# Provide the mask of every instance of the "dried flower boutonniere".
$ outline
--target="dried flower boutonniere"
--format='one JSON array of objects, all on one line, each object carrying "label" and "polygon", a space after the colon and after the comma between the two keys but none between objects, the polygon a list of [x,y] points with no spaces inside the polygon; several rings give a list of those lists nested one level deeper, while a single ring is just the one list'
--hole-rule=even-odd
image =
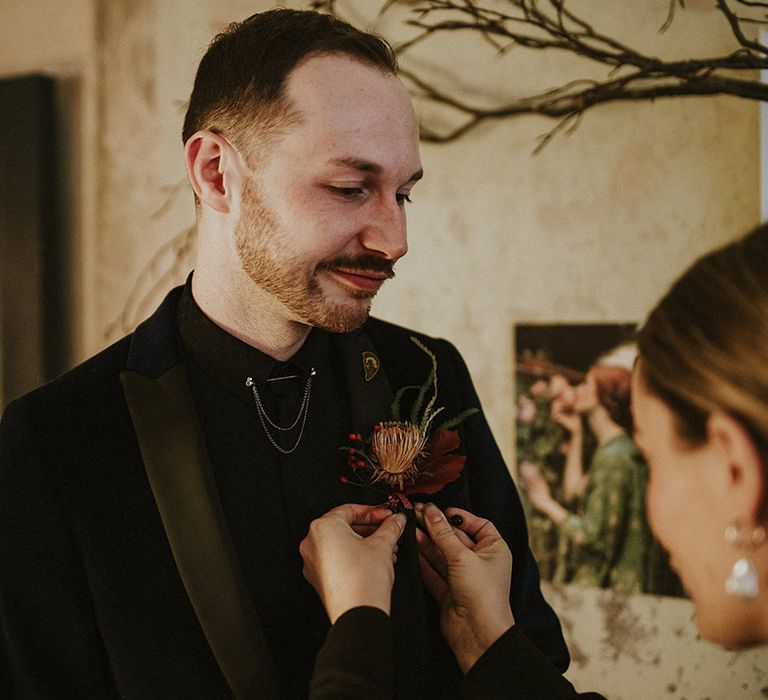
[{"label": "dried flower boutonniere", "polygon": [[[339,448],[348,451],[350,475],[341,477],[341,482],[377,488],[386,496],[386,503],[391,509],[412,508],[408,495],[415,493],[433,494],[460,476],[463,470],[466,457],[455,453],[460,444],[459,433],[453,429],[471,415],[478,412],[477,408],[467,409],[455,417],[435,426],[435,418],[445,409],[435,406],[437,399],[437,361],[434,353],[415,337],[411,337],[412,342],[431,358],[432,369],[422,386],[405,386],[396,393],[391,409],[391,420],[378,422],[369,438],[355,433],[349,436],[350,444]],[[404,396],[408,391],[417,393],[408,421],[401,418],[401,404]]]}]

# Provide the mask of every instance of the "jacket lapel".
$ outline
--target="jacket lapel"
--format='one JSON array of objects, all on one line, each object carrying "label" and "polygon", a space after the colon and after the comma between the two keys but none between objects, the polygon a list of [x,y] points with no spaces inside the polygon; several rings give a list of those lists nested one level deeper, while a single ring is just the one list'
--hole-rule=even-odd
[{"label": "jacket lapel", "polygon": [[185,371],[175,344],[173,328],[176,300],[170,294],[157,313],[136,330],[127,369],[120,376],[147,475],[179,573],[207,640],[224,676],[236,698],[277,697],[277,685],[272,658],[240,569],[226,524]]},{"label": "jacket lapel", "polygon": [[[349,334],[335,336],[331,336],[334,342],[332,351],[340,364],[346,387],[346,391],[349,403],[350,427],[351,431],[365,436],[370,434],[377,422],[388,419],[394,397],[389,380],[369,336],[363,329]],[[380,490],[367,486],[361,488],[361,499],[363,503],[374,505],[381,503],[384,499]]]},{"label": "jacket lapel", "polygon": [[[396,647],[395,660],[395,683],[398,697],[411,698],[431,696],[431,656],[424,588],[421,577],[415,533],[415,520],[413,511],[407,511],[407,524],[400,541],[392,597],[391,616]],[[336,351],[343,368],[349,400],[352,432],[369,435],[377,422],[389,419],[394,396],[391,384],[371,338],[363,326],[362,330],[338,337]],[[381,492],[364,486],[362,496],[364,503],[375,504],[383,501]]]},{"label": "jacket lapel", "polygon": [[331,335],[333,346],[332,352],[340,363],[346,386],[351,418],[351,427],[353,431],[366,435],[372,431],[374,424],[388,418],[394,397],[389,380],[371,339],[364,329],[350,334],[340,335]]}]

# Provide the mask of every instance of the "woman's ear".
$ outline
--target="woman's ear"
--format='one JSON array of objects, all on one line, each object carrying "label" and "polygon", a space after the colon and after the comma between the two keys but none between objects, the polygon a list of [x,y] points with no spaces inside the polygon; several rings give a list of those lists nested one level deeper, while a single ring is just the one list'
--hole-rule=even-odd
[{"label": "woman's ear", "polygon": [[711,414],[707,421],[707,435],[710,446],[719,450],[725,458],[723,465],[726,469],[721,475],[723,479],[722,483],[724,503],[733,509],[735,518],[745,523],[756,524],[761,522],[766,506],[765,491],[766,483],[765,466],[762,456],[749,432],[738,420],[723,412],[718,411]]},{"label": "woman's ear", "polygon": [[192,135],[185,144],[185,154],[188,176],[194,191],[199,200],[217,212],[228,213],[232,210],[234,190],[232,186],[240,178],[242,167],[237,152],[225,138],[211,131],[201,130]]}]

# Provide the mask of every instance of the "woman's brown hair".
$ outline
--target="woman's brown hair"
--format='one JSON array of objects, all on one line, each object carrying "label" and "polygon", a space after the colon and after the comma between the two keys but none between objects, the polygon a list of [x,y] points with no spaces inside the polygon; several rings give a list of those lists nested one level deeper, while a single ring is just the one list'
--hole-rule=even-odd
[{"label": "woman's brown hair", "polygon": [[698,444],[706,438],[706,418],[716,410],[723,411],[740,421],[750,433],[764,456],[768,456],[768,225],[762,225],[743,238],[717,249],[696,261],[671,288],[654,309],[639,332],[637,339],[641,377],[649,390],[665,401],[675,414],[679,435],[691,444]]}]

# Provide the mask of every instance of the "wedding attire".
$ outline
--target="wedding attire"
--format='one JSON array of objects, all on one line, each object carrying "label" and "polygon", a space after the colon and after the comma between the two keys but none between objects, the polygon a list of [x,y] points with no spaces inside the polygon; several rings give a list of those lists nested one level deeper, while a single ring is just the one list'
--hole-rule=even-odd
[{"label": "wedding attire", "polygon": [[[313,330],[297,356],[282,364],[244,344],[208,320],[193,301],[189,284],[172,291],[154,314],[129,335],[60,378],[7,406],[0,429],[0,692],[3,697],[117,697],[156,698],[305,697],[314,662],[329,626],[317,596],[302,576],[298,545],[312,520],[338,504],[376,498],[338,480],[345,455],[337,449],[350,432],[366,434],[386,414],[394,389],[421,384],[431,368],[429,359],[409,340],[413,332],[373,318],[348,335]],[[510,597],[518,625],[562,671],[569,661],[558,620],[541,595],[519,498],[482,412],[466,420],[459,430],[467,460],[463,476],[430,499],[441,505],[457,505],[493,520],[512,550],[515,565]],[[437,611],[422,590],[411,523],[401,548],[394,589],[391,625],[399,652],[394,662],[398,697],[453,697],[461,675],[437,628]],[[468,372],[458,352],[449,342],[418,335],[438,358],[439,403],[449,417],[479,403]],[[304,432],[295,449],[286,455],[273,447],[260,420],[248,379],[257,384],[265,409],[277,425],[290,425],[313,372]],[[362,360],[372,354],[380,366],[373,376]]]}]

